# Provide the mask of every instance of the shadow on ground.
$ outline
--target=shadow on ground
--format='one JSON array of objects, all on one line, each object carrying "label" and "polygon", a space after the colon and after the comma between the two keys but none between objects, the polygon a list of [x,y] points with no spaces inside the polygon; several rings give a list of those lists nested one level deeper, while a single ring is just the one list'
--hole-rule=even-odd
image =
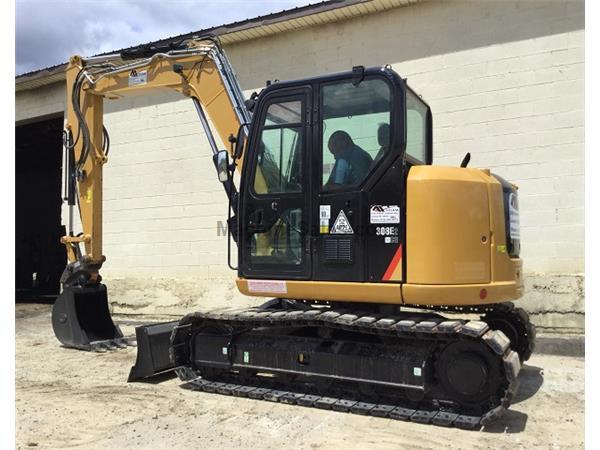
[{"label": "shadow on ground", "polygon": [[537,393],[542,386],[544,381],[543,374],[543,368],[538,367],[525,364],[521,369],[519,376],[519,387],[512,403],[514,405],[528,399]]},{"label": "shadow on ground", "polygon": [[490,433],[520,433],[525,430],[528,417],[527,414],[514,410],[507,410],[502,418],[501,418],[489,425],[484,427],[482,431]]}]

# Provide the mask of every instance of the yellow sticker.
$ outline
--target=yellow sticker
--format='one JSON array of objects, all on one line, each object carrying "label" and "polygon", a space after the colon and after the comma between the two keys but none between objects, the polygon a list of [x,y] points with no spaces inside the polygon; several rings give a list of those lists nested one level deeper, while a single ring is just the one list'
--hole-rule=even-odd
[{"label": "yellow sticker", "polygon": [[[320,220],[320,234],[328,234],[329,232],[329,217],[321,217]],[[328,215],[327,211],[324,209],[325,207],[329,208],[329,205],[321,205],[321,216],[323,216],[325,211],[326,215]]]},{"label": "yellow sticker", "polygon": [[92,201],[92,189],[90,188],[88,188],[86,192],[86,198],[85,196],[86,203],[91,203]]},{"label": "yellow sticker", "polygon": [[507,249],[506,250],[506,245],[498,245],[497,247],[497,251],[501,253],[506,253]]}]

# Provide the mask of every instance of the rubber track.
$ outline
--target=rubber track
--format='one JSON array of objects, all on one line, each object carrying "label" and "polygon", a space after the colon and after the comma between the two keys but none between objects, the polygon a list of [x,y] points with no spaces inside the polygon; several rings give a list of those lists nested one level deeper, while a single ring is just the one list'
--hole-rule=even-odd
[{"label": "rubber track", "polygon": [[531,356],[535,348],[536,327],[531,322],[528,314],[523,308],[517,307],[516,308],[512,302],[507,302],[498,305],[490,311],[486,311],[486,314],[480,318],[484,321],[489,317],[491,319],[504,316],[507,319],[519,323],[521,327],[525,330],[525,335],[521,336],[522,342],[521,342],[517,351],[520,355],[522,362],[527,361]]},{"label": "rubber track", "polygon": [[480,320],[485,321],[487,316],[505,316],[519,323],[525,329],[525,335],[521,337],[524,341],[518,350],[522,362],[527,361],[531,356],[535,348],[536,329],[534,324],[530,320],[528,313],[523,308],[515,307],[514,302],[504,302],[496,304],[470,305],[454,306],[456,305],[404,305],[411,308],[422,309],[438,312],[444,314],[482,314]]},{"label": "rubber track", "polygon": [[[469,429],[480,428],[500,418],[509,406],[518,388],[518,374],[521,368],[518,354],[510,349],[510,342],[502,332],[490,329],[483,321],[451,320],[426,314],[405,313],[395,316],[384,317],[370,314],[358,315],[341,310],[311,308],[304,310],[264,310],[253,308],[240,311],[210,312],[195,312],[184,317],[173,331],[171,353],[171,358],[176,367],[176,372],[180,379],[186,383],[183,387],[210,393],[216,393],[318,408],[394,419]],[[182,360],[181,349],[189,347],[186,339],[193,324],[208,321],[238,327],[242,326],[249,328],[274,326],[281,327],[324,326],[364,333],[398,337],[453,340],[460,339],[481,340],[502,359],[507,387],[498,405],[480,416],[468,416],[442,410],[419,410],[406,408],[401,405],[365,403],[343,398],[334,398],[303,393],[292,390],[283,390],[263,381],[264,385],[258,386],[201,379],[186,359]]]}]

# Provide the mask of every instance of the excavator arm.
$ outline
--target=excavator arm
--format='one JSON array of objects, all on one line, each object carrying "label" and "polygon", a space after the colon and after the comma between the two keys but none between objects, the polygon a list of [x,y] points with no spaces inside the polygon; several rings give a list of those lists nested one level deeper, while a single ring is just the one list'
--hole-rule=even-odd
[{"label": "excavator arm", "polygon": [[[117,100],[159,90],[175,91],[192,100],[210,145],[216,166],[219,153],[217,138],[225,145],[229,144],[234,166],[241,170],[243,144],[233,146],[236,141],[244,142],[250,120],[242,92],[225,54],[218,41],[212,38],[194,38],[175,45],[143,47],[127,50],[120,53],[90,58],[72,57],[66,70],[67,92],[67,106],[64,143],[67,157],[66,178],[66,199],[69,206],[68,234],[61,239],[67,250],[67,265],[62,277],[63,291],[57,300],[53,312],[54,333],[65,346],[87,349],[109,342],[121,344],[122,334],[110,317],[105,287],[101,283],[100,269],[105,260],[102,245],[102,221],[103,167],[107,163],[110,143],[108,133],[103,124],[104,99]],[[231,177],[222,180],[232,207],[236,191]],[[75,233],[73,220],[76,209],[80,215],[82,231]]]},{"label": "excavator arm", "polygon": [[[120,54],[84,59],[79,56],[72,57],[67,68],[67,96],[66,147],[69,154],[69,187],[67,196],[70,208],[69,234],[61,239],[66,246],[69,264],[62,280],[65,284],[86,284],[100,282],[98,271],[105,259],[102,250],[102,189],[103,167],[108,161],[109,136],[103,125],[103,105],[105,99],[113,100],[142,95],[149,91],[166,90],[176,91],[193,101],[214,155],[219,151],[215,135],[225,144],[234,141],[240,132],[246,133],[250,118],[244,104],[243,95],[227,60],[217,41],[210,39],[193,39],[173,48],[140,48],[126,51]],[[81,219],[82,233],[74,235],[72,216],[72,209],[78,205]],[[241,168],[241,155],[237,154],[237,167]]]}]

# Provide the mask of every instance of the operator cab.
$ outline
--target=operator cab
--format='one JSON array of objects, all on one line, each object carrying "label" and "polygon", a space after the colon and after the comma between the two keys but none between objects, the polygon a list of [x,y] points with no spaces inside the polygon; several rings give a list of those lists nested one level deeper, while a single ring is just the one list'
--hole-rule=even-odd
[{"label": "operator cab", "polygon": [[240,185],[238,256],[240,277],[297,280],[400,282],[405,278],[402,255],[405,232],[405,196],[406,176],[411,165],[432,163],[432,118],[429,106],[389,67],[371,68],[356,67],[350,72],[271,84],[258,97],[243,163],[245,168]]}]

